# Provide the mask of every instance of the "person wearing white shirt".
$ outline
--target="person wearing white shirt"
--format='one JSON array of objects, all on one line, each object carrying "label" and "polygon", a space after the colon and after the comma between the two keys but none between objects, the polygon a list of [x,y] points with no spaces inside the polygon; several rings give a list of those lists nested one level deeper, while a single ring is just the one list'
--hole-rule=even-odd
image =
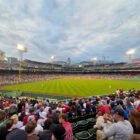
[{"label": "person wearing white shirt", "polygon": [[139,96],[135,95],[134,100],[134,107],[136,108],[140,105],[140,101]]}]

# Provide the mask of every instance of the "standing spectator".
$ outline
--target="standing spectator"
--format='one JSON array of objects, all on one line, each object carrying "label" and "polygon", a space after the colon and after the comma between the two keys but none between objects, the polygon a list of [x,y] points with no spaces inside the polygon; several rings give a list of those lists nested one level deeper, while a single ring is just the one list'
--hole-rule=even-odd
[{"label": "standing spectator", "polygon": [[[115,123],[112,121],[112,124],[110,128],[108,128],[106,122],[107,124],[107,117],[108,116],[104,115],[104,120],[105,124],[104,125],[104,130],[103,128],[105,136],[108,137],[113,136],[113,140],[129,140],[131,135],[133,134],[133,129],[131,123],[126,120],[124,120],[124,112],[123,110],[118,108],[118,109],[115,110],[115,118],[117,122],[118,123]],[[110,120],[112,120],[114,119],[110,118]]]},{"label": "standing spectator", "polygon": [[59,117],[59,123],[61,123],[65,129],[66,133],[65,131],[66,135],[64,140],[73,140],[74,139],[73,136],[72,128],[71,124],[67,121],[67,117],[66,114],[60,114]]},{"label": "standing spectator", "polygon": [[28,140],[39,140],[39,136],[38,138],[35,134],[35,130],[36,126],[37,126],[36,121],[31,121],[27,123],[25,127],[25,130],[28,136]]},{"label": "standing spectator", "polygon": [[45,129],[41,135],[40,136],[40,140],[46,140],[47,139],[48,140],[52,140],[52,134],[50,130],[50,126],[52,125],[53,121],[51,118],[49,118],[45,121],[44,125],[44,129]]},{"label": "standing spectator", "polygon": [[64,140],[65,138],[65,128],[60,124],[58,124],[53,128],[52,133],[52,140]]}]

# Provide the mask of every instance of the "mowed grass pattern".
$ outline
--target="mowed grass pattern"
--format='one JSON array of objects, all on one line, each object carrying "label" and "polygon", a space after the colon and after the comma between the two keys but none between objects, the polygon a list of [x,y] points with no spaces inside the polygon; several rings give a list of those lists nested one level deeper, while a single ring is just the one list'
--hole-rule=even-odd
[{"label": "mowed grass pattern", "polygon": [[4,89],[9,90],[19,90],[28,92],[45,93],[53,94],[58,95],[63,95],[76,96],[80,96],[84,97],[98,95],[108,94],[116,92],[116,89],[121,88],[125,88],[123,89],[128,90],[132,88],[139,89],[140,89],[140,82],[136,81],[131,81],[113,80],[102,79],[96,80],[81,80],[83,79],[77,80],[71,80],[61,79],[57,79],[55,80],[51,80],[43,82],[39,82],[29,83],[17,85],[10,86],[4,87]]}]

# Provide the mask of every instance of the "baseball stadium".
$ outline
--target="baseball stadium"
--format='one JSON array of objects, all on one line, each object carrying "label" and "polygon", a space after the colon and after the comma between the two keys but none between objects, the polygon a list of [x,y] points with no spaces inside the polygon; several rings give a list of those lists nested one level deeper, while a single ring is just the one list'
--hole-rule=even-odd
[{"label": "baseball stadium", "polygon": [[[1,90],[6,94],[12,96],[14,92],[18,94],[25,95],[23,94],[34,96],[41,97],[46,96],[78,97],[89,97],[115,93],[117,89],[123,88],[127,91],[134,88],[139,91],[140,83],[139,69],[140,63],[122,64],[98,65],[98,66],[91,64],[87,65],[81,64],[71,64],[67,63],[62,65],[60,64],[46,63],[41,63],[34,61],[28,60],[24,60],[26,61],[21,62],[21,68],[18,67],[18,63],[11,67],[11,66],[7,64],[1,64],[1,75],[3,75],[2,81],[2,85]],[[8,78],[5,77],[5,73],[9,73],[6,74]],[[11,69],[14,67],[14,70]],[[9,70],[5,70],[8,68]]]},{"label": "baseball stadium", "polygon": [[16,0],[0,0],[0,140],[140,140],[140,44],[140,13],[140,0],[135,0],[131,1],[125,0],[107,0],[51,0],[26,0],[22,1]]}]

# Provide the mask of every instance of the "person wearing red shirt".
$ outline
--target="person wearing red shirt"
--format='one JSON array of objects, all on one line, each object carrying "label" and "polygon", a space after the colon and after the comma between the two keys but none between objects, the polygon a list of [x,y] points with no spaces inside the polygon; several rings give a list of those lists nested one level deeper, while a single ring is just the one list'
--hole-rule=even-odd
[{"label": "person wearing red shirt", "polygon": [[23,120],[23,124],[26,125],[28,121],[29,116],[34,116],[34,118],[37,122],[38,118],[35,114],[35,109],[33,107],[32,110],[31,108],[29,112],[31,113],[29,115],[24,117]]},{"label": "person wearing red shirt", "polygon": [[65,129],[65,133],[66,135],[64,139],[65,140],[74,140],[72,129],[72,128],[71,124],[67,121],[67,117],[66,114],[63,113],[59,115],[59,124],[60,122]]}]

